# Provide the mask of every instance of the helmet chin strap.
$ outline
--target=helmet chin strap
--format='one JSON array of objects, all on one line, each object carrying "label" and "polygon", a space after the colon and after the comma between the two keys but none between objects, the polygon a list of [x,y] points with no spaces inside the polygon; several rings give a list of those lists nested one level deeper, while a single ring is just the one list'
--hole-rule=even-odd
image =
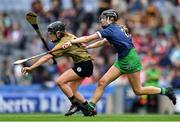
[{"label": "helmet chin strap", "polygon": [[57,34],[55,34],[57,39],[53,41],[50,42],[56,43],[60,41],[63,36],[64,35],[60,35],[60,37],[57,36]]},{"label": "helmet chin strap", "polygon": [[106,20],[108,25],[111,24],[110,19],[108,16]]},{"label": "helmet chin strap", "polygon": [[56,33],[52,32],[52,34],[56,36],[56,40],[51,40],[52,43],[56,43],[60,41],[63,36],[64,38],[64,32],[62,32],[58,37]]},{"label": "helmet chin strap", "polygon": [[104,29],[108,26],[102,26],[103,30]]},{"label": "helmet chin strap", "polygon": [[60,40],[61,39],[56,36],[57,39],[55,40],[51,40],[52,43],[56,43],[60,41]]},{"label": "helmet chin strap", "polygon": [[53,41],[51,40],[52,43],[56,43],[60,40],[55,40]]},{"label": "helmet chin strap", "polygon": [[60,41],[59,37],[58,39],[57,36],[56,37],[57,39],[52,41],[51,39],[52,44],[53,43],[56,43]]}]

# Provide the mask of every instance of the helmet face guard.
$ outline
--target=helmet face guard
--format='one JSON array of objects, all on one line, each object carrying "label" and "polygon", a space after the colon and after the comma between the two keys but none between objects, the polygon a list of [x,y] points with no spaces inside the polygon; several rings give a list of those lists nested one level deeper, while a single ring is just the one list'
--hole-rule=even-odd
[{"label": "helmet face guard", "polygon": [[56,34],[55,30],[54,32],[53,29],[49,29],[48,27],[48,33],[51,34]]},{"label": "helmet face guard", "polygon": [[99,18],[99,21],[101,21],[101,19],[106,19],[107,17],[106,16],[101,14]]}]

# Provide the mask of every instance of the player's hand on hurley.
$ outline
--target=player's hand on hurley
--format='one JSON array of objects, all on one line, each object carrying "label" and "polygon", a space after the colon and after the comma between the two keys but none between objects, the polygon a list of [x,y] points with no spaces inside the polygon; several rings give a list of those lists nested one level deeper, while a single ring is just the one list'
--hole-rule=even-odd
[{"label": "player's hand on hurley", "polygon": [[25,75],[29,75],[27,74],[31,72],[31,68],[29,67],[23,67],[21,70],[22,74]]},{"label": "player's hand on hurley", "polygon": [[63,47],[61,48],[65,49],[72,46],[72,45],[71,41],[69,41],[67,42],[61,46]]}]

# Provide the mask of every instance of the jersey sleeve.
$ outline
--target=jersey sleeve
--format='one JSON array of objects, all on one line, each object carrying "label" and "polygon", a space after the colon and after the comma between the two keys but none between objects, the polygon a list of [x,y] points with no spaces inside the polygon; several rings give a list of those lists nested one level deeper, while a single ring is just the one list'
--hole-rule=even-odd
[{"label": "jersey sleeve", "polygon": [[112,33],[111,29],[107,27],[107,28],[101,30],[96,33],[98,34],[100,38],[109,38],[112,34]]},{"label": "jersey sleeve", "polygon": [[[66,52],[67,49],[62,49],[58,50],[54,52],[50,53],[53,57],[58,57],[62,56],[64,52]],[[61,47],[61,45],[57,45],[51,50],[55,50]]]}]

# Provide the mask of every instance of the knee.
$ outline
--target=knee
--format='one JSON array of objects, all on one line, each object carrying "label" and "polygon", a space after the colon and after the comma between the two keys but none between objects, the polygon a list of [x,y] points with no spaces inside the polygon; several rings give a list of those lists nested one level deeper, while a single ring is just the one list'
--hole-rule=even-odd
[{"label": "knee", "polygon": [[142,95],[142,89],[140,88],[136,88],[134,89],[133,89],[135,94],[138,95]]},{"label": "knee", "polygon": [[71,87],[71,89],[73,93],[73,94],[77,94],[77,89]]},{"label": "knee", "polygon": [[57,85],[61,87],[62,86],[66,83],[62,81],[64,80],[57,80],[55,81]]},{"label": "knee", "polygon": [[98,87],[103,88],[103,90],[106,86],[106,80],[104,79],[100,79],[98,83]]}]

